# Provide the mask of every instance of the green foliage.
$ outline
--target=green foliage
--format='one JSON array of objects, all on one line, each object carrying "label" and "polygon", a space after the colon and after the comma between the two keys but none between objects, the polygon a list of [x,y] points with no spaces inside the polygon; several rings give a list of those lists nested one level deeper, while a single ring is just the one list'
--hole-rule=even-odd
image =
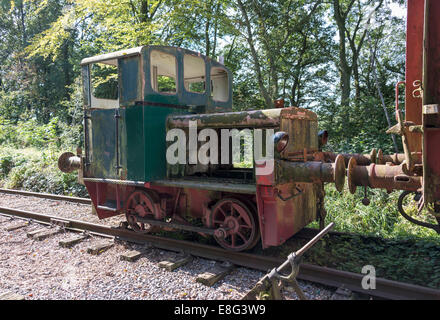
[{"label": "green foliage", "polygon": [[[435,239],[411,238],[407,239],[403,238],[398,238],[391,240],[355,235],[352,236],[326,236],[304,255],[305,262],[357,273],[361,272],[363,266],[368,265],[373,265],[376,269],[376,276],[390,280],[415,284],[427,287],[440,288],[440,269],[438,266],[440,259],[439,241]],[[296,245],[299,246],[304,243]]]},{"label": "green foliage", "polygon": [[58,135],[61,130],[58,123],[58,118],[52,118],[48,124],[44,125],[38,125],[35,119],[31,119],[24,121],[20,121],[15,124],[8,120],[0,119],[0,143],[12,145],[18,148],[29,147],[43,148],[45,146],[49,143],[55,144],[59,147],[61,144]]},{"label": "green foliage", "polygon": [[[181,46],[201,52],[213,58],[224,57],[225,63],[234,73],[234,110],[266,109],[274,99],[284,98],[288,104],[311,109],[319,114],[320,127],[331,131],[330,148],[334,151],[347,151],[365,152],[373,147],[395,152],[390,137],[384,133],[389,126],[383,113],[372,71],[373,60],[387,109],[392,116],[394,99],[393,86],[405,75],[405,24],[403,20],[392,16],[388,2],[373,0],[339,1],[342,11],[347,12],[345,52],[351,65],[349,103],[341,103],[341,65],[343,61],[337,36],[340,27],[335,20],[333,4],[312,0],[267,2],[246,0],[183,0],[137,0],[129,1],[105,0],[55,1],[11,0],[0,4],[0,30],[5,41],[0,45],[0,115],[14,124],[19,120],[35,119],[37,125],[47,124],[55,117],[68,125],[80,123],[81,106],[79,61],[85,57],[141,45],[158,44]],[[375,23],[364,25],[365,14],[375,9]],[[114,97],[114,86],[101,85],[98,91],[104,90],[105,96]],[[174,90],[170,79],[162,79],[164,90]],[[353,62],[352,44],[358,51]],[[101,80],[110,80],[105,72],[100,75]]]},{"label": "green foliage", "polygon": [[176,81],[174,78],[167,76],[159,76],[157,77],[158,85],[158,92],[169,93],[177,92],[176,91]]},{"label": "green foliage", "polygon": [[325,189],[326,193],[325,204],[328,213],[326,221],[335,223],[336,230],[346,232],[353,232],[360,233],[365,235],[378,236],[385,238],[398,238],[407,237],[431,239],[437,241],[438,236],[434,230],[425,228],[415,225],[408,221],[400,215],[397,209],[397,200],[400,194],[399,190],[390,194],[385,191],[377,189],[369,189],[367,195],[371,202],[369,206],[364,206],[361,202],[364,197],[364,189],[359,187],[353,196],[346,188],[341,195],[332,185],[327,185]]},{"label": "green foliage", "polygon": [[57,166],[57,160],[63,150],[72,150],[81,144],[80,138],[82,125],[69,126],[55,117],[45,125],[38,125],[36,120],[32,119],[19,121],[15,124],[0,117],[0,183],[6,187],[60,194],[68,194],[82,196],[88,196],[85,187],[77,183],[77,177],[76,173],[66,174],[61,172]]},{"label": "green foliage", "polygon": [[3,178],[9,174],[9,173],[13,167],[13,163],[12,158],[10,155],[7,155],[0,158],[0,177]]},{"label": "green foliage", "polygon": [[[398,212],[396,203],[400,192],[387,193],[381,190],[368,190],[368,196],[371,201],[370,206],[364,206],[361,202],[364,196],[363,190],[359,190],[352,196],[346,188],[341,194],[332,185],[327,185],[325,189],[326,193],[325,204],[328,213],[326,223],[335,222],[334,231],[348,232],[353,234],[341,236],[326,236],[304,254],[304,262],[330,267],[346,271],[360,273],[363,266],[370,265],[375,266],[378,277],[436,288],[440,288],[440,269],[438,265],[440,261],[440,240],[435,231],[415,225],[406,220]],[[289,253],[304,245],[307,240],[303,239],[295,239],[288,247],[283,249],[283,253]],[[318,224],[315,222],[310,226],[318,228]]]},{"label": "green foliage", "polygon": [[27,148],[18,150],[12,147],[4,147],[0,148],[0,175],[1,179],[0,184],[7,188],[18,189],[23,189],[33,191],[80,196],[89,196],[84,186],[77,183],[77,173],[66,174],[61,172],[57,167],[57,159],[60,154],[54,147],[50,146],[48,150],[40,150],[33,148]]}]

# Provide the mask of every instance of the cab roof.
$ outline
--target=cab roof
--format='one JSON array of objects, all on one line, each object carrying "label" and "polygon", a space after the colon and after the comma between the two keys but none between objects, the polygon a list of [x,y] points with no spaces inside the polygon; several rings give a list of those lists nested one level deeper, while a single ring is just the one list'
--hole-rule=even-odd
[{"label": "cab roof", "polygon": [[[92,63],[96,63],[98,62],[113,65],[117,65],[117,59],[123,57],[127,57],[131,56],[140,55],[144,49],[150,47],[159,49],[162,48],[173,48],[178,49],[190,54],[197,55],[203,58],[207,57],[197,52],[182,48],[178,47],[153,45],[154,46],[141,46],[133,48],[121,50],[115,52],[104,54],[94,56],[83,59],[80,64],[83,65],[87,65]],[[208,57],[208,60],[212,60],[212,59]]]},{"label": "cab roof", "polygon": [[85,58],[81,61],[81,65],[86,65],[88,64],[100,62],[114,65],[118,64],[116,62],[118,58],[123,57],[133,56],[136,55],[140,55],[144,46],[139,46],[141,47],[137,47],[129,49],[122,50],[111,53],[104,54],[91,57]]}]

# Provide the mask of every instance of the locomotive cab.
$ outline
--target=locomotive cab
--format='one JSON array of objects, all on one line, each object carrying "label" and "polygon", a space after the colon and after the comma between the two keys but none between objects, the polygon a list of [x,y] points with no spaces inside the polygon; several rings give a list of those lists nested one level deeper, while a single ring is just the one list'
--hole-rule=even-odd
[{"label": "locomotive cab", "polygon": [[171,47],[149,46],[130,49],[84,59],[81,63],[82,67],[84,95],[85,141],[85,155],[84,178],[95,178],[140,181],[148,181],[165,178],[166,174],[165,143],[165,126],[167,116],[171,114],[182,114],[224,112],[232,110],[232,78],[229,70],[221,64],[192,51]]}]

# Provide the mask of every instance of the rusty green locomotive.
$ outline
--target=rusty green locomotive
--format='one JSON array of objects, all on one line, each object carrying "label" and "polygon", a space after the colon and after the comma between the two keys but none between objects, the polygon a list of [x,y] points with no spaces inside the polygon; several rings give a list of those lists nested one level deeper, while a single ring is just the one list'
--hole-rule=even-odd
[{"label": "rusty green locomotive", "polygon": [[[313,161],[319,152],[317,117],[312,111],[296,108],[279,108],[268,110],[232,112],[232,73],[222,64],[195,52],[180,48],[160,46],[145,46],[84,59],[82,64],[84,103],[84,150],[75,155],[66,152],[59,159],[60,169],[64,171],[79,169],[79,179],[86,185],[97,214],[102,219],[125,213],[129,224],[136,232],[152,232],[162,229],[183,229],[213,236],[221,246],[233,250],[246,250],[252,248],[261,238],[263,247],[280,245],[310,222],[324,218],[323,201],[323,182],[337,181],[339,189],[344,184],[345,162],[329,163]],[[196,124],[196,135],[207,129],[217,133],[235,129],[246,130],[252,133],[256,130],[273,130],[270,139],[275,139],[273,169],[266,174],[257,174],[258,165],[255,160],[246,166],[234,164],[232,149],[221,149],[219,138],[216,142],[221,151],[207,163],[191,162],[190,150],[186,151],[184,163],[169,163],[166,157],[167,149],[173,141],[167,141],[167,132],[177,128],[188,134],[187,141],[191,145],[189,134],[191,123]],[[203,147],[203,142],[196,140],[196,151]]]},{"label": "rusty green locomotive", "polygon": [[[81,63],[84,101],[84,150],[78,149],[76,155],[66,152],[58,159],[59,168],[66,173],[79,169],[79,181],[85,184],[92,200],[94,209],[100,219],[125,214],[129,225],[135,232],[146,233],[162,230],[186,230],[214,237],[221,246],[229,250],[241,251],[253,248],[260,240],[263,248],[280,245],[311,222],[319,219],[323,227],[325,215],[323,183],[333,182],[340,192],[344,186],[347,162],[350,190],[354,192],[357,186],[369,186],[390,189],[400,189],[415,192],[421,187],[420,177],[396,181],[394,176],[405,177],[401,165],[392,166],[392,176],[386,165],[373,163],[382,161],[383,155],[338,155],[322,152],[321,148],[326,141],[326,136],[319,136],[317,116],[312,111],[294,107],[284,107],[281,102],[275,109],[232,112],[232,74],[223,64],[195,52],[181,48],[162,46],[144,46],[84,59]],[[245,165],[232,159],[242,159],[241,151],[230,147],[234,132],[239,134],[238,144],[256,148],[255,140],[260,136],[262,153],[274,155],[262,161],[254,157]],[[248,141],[239,135],[244,132],[251,133]],[[208,160],[197,157],[203,150]],[[271,170],[259,170],[270,163]],[[179,141],[175,131],[182,134]]]}]

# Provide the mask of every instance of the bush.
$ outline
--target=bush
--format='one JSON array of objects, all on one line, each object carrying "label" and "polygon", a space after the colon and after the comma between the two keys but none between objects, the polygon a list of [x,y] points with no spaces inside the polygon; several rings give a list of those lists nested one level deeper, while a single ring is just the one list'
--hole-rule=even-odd
[{"label": "bush", "polygon": [[12,156],[8,155],[1,157],[0,158],[0,177],[4,178],[4,177],[8,175],[14,165],[12,160]]},{"label": "bush", "polygon": [[386,238],[403,238],[412,237],[416,238],[421,237],[438,241],[438,236],[434,230],[415,225],[401,216],[397,208],[397,202],[400,192],[396,191],[390,194],[383,190],[375,189],[369,189],[367,195],[371,202],[369,206],[364,206],[361,202],[364,197],[364,192],[363,188],[359,188],[354,195],[350,194],[347,187],[341,195],[332,185],[328,184],[325,188],[326,194],[325,201],[325,205],[327,212],[327,223],[331,222],[335,222],[335,230],[346,232],[353,232]]},{"label": "bush", "polygon": [[52,148],[42,151],[35,148],[27,148],[18,150],[11,147],[2,147],[0,150],[0,173],[1,183],[5,188],[20,189],[57,194],[62,194],[76,196],[87,197],[88,193],[84,186],[77,183],[77,173],[71,173],[67,174],[60,171],[57,166],[57,160],[61,152]]}]

